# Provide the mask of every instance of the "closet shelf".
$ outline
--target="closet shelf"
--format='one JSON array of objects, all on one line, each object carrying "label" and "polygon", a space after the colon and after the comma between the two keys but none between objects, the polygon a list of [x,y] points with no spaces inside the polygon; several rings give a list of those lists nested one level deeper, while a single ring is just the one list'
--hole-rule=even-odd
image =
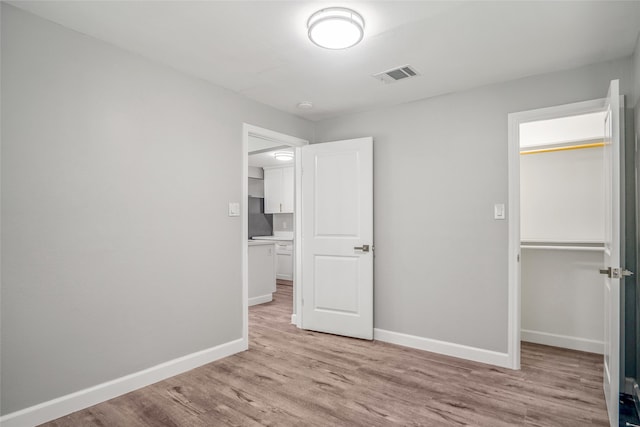
[{"label": "closet shelf", "polygon": [[557,241],[523,240],[520,247],[523,249],[557,250],[586,251],[604,251],[604,242],[600,241]]}]

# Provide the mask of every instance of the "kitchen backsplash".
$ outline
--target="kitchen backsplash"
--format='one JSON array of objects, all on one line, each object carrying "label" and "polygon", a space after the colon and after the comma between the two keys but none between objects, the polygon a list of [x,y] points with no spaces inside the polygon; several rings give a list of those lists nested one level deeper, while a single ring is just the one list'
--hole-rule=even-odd
[{"label": "kitchen backsplash", "polygon": [[273,214],[273,231],[294,231],[294,219],[292,213],[287,213],[285,214]]},{"label": "kitchen backsplash", "polygon": [[248,200],[248,237],[251,238],[254,236],[265,236],[273,234],[273,215],[262,213],[264,209],[264,199],[260,198],[254,198],[250,197]]}]

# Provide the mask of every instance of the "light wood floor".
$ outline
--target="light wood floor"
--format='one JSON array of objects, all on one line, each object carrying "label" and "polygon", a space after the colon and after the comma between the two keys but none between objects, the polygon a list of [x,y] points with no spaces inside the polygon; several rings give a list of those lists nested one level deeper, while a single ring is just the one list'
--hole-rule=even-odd
[{"label": "light wood floor", "polygon": [[443,426],[464,425],[487,426],[569,426],[608,425],[602,389],[602,356],[525,343],[522,347],[522,370],[515,371],[438,355],[379,342],[370,342],[300,330],[289,324],[291,311],[292,287],[279,285],[273,302],[250,308],[250,350],[207,365],[48,423],[48,426],[298,426]]}]

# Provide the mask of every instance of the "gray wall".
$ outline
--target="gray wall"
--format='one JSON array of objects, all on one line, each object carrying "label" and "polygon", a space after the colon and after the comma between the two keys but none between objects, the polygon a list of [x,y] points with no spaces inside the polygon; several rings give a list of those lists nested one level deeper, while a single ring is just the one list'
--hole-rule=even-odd
[{"label": "gray wall", "polygon": [[241,337],[241,219],[227,217],[227,202],[241,201],[242,121],[305,138],[311,138],[313,124],[250,101],[235,94],[26,13],[2,3],[2,233],[1,355],[2,387],[2,415]]},{"label": "gray wall", "polygon": [[623,93],[630,93],[632,74],[631,59],[626,59],[493,85],[380,110],[349,115],[319,122],[316,127],[315,142],[352,138],[370,135],[374,137],[375,282],[375,327],[387,330],[502,352],[507,352],[507,269],[508,221],[493,221],[493,203],[508,203],[507,113],[605,97],[610,79],[620,78]]}]

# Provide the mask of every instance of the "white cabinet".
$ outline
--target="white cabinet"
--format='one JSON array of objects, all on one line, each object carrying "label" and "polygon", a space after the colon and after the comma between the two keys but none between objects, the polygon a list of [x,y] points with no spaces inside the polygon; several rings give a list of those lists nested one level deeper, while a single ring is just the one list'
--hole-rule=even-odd
[{"label": "white cabinet", "polygon": [[281,167],[265,169],[264,174],[264,186],[265,208],[265,213],[269,214],[278,213],[293,213],[294,209],[294,169],[292,165],[287,167]]},{"label": "white cabinet", "polygon": [[268,302],[272,300],[272,293],[276,291],[275,258],[275,250],[273,242],[256,242],[250,241],[248,249],[248,288],[249,306],[253,305]]},{"label": "white cabinet", "polygon": [[275,246],[277,263],[276,266],[276,278],[283,280],[293,280],[293,243],[291,242],[281,241],[283,242],[276,242],[276,246]]}]

